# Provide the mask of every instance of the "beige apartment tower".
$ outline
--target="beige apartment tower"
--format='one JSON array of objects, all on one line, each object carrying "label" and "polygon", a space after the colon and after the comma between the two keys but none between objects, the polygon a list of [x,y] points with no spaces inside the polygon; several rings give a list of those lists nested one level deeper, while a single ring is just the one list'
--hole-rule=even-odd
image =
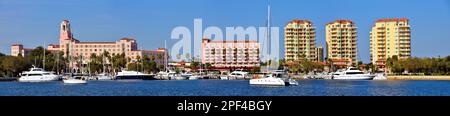
[{"label": "beige apartment tower", "polygon": [[357,64],[357,28],[354,22],[350,20],[337,20],[333,22],[331,22],[326,24],[326,55],[327,59],[331,59],[332,62],[335,67],[339,68],[343,68]]},{"label": "beige apartment tower", "polygon": [[315,27],[313,27],[313,23],[311,21],[305,20],[291,20],[285,27],[285,60],[290,61],[300,60],[305,58],[308,60],[313,61],[317,61],[317,55],[315,47],[316,45],[315,37],[316,37]]},{"label": "beige apartment tower", "polygon": [[411,54],[411,32],[408,18],[394,18],[392,19],[380,19],[376,21],[370,33],[370,44],[371,62],[379,68],[380,70],[384,70],[387,58],[392,58],[390,57],[396,56],[400,59],[410,58]]}]

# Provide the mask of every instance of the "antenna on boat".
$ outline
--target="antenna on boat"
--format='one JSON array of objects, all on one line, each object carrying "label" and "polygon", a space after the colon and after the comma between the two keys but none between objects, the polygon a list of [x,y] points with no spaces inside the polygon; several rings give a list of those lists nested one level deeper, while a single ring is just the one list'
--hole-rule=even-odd
[{"label": "antenna on boat", "polygon": [[168,67],[167,69],[168,66],[167,53],[168,52],[167,47],[167,40],[164,40],[164,60],[166,61],[163,61],[165,66],[165,71],[167,71]]},{"label": "antenna on boat", "polygon": [[45,42],[44,40],[43,51],[43,70],[45,70],[45,65],[46,55]]}]

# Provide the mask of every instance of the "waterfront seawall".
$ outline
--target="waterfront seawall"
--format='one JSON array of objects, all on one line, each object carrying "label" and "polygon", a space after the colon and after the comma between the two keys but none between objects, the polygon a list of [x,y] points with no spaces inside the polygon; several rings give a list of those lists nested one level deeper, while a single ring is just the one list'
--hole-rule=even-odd
[{"label": "waterfront seawall", "polygon": [[450,75],[448,76],[411,76],[405,75],[407,76],[387,76],[387,79],[390,80],[450,80]]}]

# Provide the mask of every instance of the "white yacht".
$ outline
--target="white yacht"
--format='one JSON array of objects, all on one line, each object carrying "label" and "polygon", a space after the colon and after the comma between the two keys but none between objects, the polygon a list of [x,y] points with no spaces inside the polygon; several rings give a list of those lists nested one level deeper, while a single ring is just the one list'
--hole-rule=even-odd
[{"label": "white yacht", "polygon": [[130,71],[122,70],[122,71],[117,73],[116,78],[117,79],[139,79],[148,80],[152,80],[156,79],[154,77],[154,75],[149,74],[145,74],[141,72],[135,71]]},{"label": "white yacht", "polygon": [[347,69],[338,71],[332,74],[332,79],[339,80],[374,80],[372,79],[376,76],[368,74],[367,74],[361,71],[354,67],[348,67]]},{"label": "white yacht", "polygon": [[232,72],[228,75],[228,79],[250,79],[249,74],[248,76],[248,72],[245,72],[241,70],[237,70]]},{"label": "white yacht", "polygon": [[61,77],[62,76],[56,75],[54,73],[46,71],[45,70],[41,68],[36,68],[34,65],[33,68],[30,69],[30,71],[23,72],[18,80],[20,82],[41,82],[54,81],[58,81]]},{"label": "white yacht", "polygon": [[274,70],[276,71],[272,71],[270,74],[266,74],[265,77],[266,78],[252,79],[250,80],[250,84],[253,85],[267,85],[280,86],[297,85],[298,85],[298,82],[290,78],[289,77],[287,72],[283,70]]}]

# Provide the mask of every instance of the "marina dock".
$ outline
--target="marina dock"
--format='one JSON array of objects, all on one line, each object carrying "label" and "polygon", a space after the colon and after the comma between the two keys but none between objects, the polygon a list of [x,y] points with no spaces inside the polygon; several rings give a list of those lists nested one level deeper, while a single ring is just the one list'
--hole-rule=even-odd
[{"label": "marina dock", "polygon": [[17,79],[18,78],[8,77],[0,77],[0,82],[11,81],[16,81]]}]

